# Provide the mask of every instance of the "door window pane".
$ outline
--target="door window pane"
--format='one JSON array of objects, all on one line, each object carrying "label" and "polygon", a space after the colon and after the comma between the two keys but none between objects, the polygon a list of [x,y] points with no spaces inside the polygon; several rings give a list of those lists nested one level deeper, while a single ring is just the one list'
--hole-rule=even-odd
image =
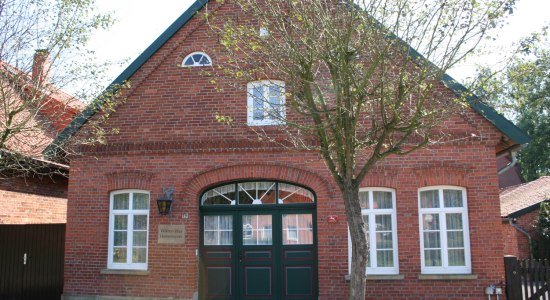
[{"label": "door window pane", "polygon": [[272,215],[242,215],[243,245],[272,245]]},{"label": "door window pane", "polygon": [[204,242],[203,240],[204,245],[232,245],[233,243],[232,227],[233,217],[232,215],[212,215],[208,216],[204,216],[204,234],[203,232]]},{"label": "door window pane", "polygon": [[315,197],[313,192],[303,187],[287,183],[268,181],[258,181],[256,182],[245,182],[228,184],[210,189],[204,192],[201,198],[201,205],[207,206],[212,205],[234,205],[238,204],[242,205],[259,204],[284,204],[307,203],[315,203]]},{"label": "door window pane", "polygon": [[202,205],[235,205],[236,194],[235,191],[235,184],[230,184],[222,186],[209,190],[202,195],[201,201]]},{"label": "door window pane", "polygon": [[305,203],[314,203],[314,197],[313,193],[306,189],[295,185],[283,183],[279,183],[279,199],[278,203],[282,204]]},{"label": "door window pane", "polygon": [[275,182],[246,182],[238,184],[239,204],[275,204]]},{"label": "door window pane", "polygon": [[312,214],[282,214],[283,243],[284,245],[301,244],[313,244],[313,233]]}]

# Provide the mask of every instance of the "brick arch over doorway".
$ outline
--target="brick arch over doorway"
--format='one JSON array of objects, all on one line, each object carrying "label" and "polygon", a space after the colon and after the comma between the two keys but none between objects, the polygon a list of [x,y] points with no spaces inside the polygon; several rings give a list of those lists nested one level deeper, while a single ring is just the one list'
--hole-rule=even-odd
[{"label": "brick arch over doorway", "polygon": [[283,165],[273,164],[233,164],[209,169],[198,174],[189,180],[185,185],[185,196],[189,199],[198,199],[201,193],[210,187],[226,182],[241,180],[250,180],[263,179],[289,182],[301,185],[309,188],[315,192],[317,197],[318,202],[334,198],[334,190],[330,189],[331,185],[325,179],[313,172],[305,169]]}]

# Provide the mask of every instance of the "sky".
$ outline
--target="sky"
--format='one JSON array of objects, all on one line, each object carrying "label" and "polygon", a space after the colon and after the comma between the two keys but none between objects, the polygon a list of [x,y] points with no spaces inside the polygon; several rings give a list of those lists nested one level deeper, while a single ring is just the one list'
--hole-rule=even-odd
[{"label": "sky", "polygon": [[[104,12],[112,12],[117,21],[108,31],[99,31],[95,33],[90,42],[89,47],[95,51],[100,61],[112,61],[113,65],[109,68],[105,86],[113,80],[171,24],[196,0],[96,0],[99,11]],[[489,50],[492,54],[483,56],[479,55],[472,59],[466,61],[449,71],[450,75],[461,81],[474,74],[476,63],[484,63],[495,66],[512,46],[515,41],[541,28],[545,24],[550,25],[550,0],[518,0],[514,14],[508,19],[508,24],[498,32],[498,39],[484,45],[484,49]],[[114,62],[123,62],[122,64]]]}]

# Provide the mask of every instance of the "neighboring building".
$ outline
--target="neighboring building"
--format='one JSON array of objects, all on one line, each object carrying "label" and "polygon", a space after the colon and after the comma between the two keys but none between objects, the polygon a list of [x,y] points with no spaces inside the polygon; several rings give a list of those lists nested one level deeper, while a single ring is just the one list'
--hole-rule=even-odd
[{"label": "neighboring building", "polygon": [[[323,161],[316,152],[295,152],[259,140],[250,126],[276,126],[252,101],[247,104],[247,91],[229,88],[221,94],[204,70],[220,62],[210,51],[218,43],[210,34],[205,19],[195,15],[205,5],[198,0],[113,82],[132,81],[124,102],[108,121],[120,133],[107,137],[107,144],[83,149],[88,155],[71,159],[65,262],[64,299],[110,299],[139,299],[143,297],[180,299],[201,298],[232,299],[346,299],[348,290],[349,256],[347,227],[342,197]],[[469,97],[471,108],[464,115],[451,117],[443,126],[457,139],[453,144],[436,146],[405,156],[394,156],[380,163],[361,184],[361,200],[371,243],[367,295],[368,299],[485,298],[485,287],[502,281],[504,276],[502,230],[499,207],[496,155],[529,140],[511,123],[475,98]],[[155,201],[167,197],[162,189],[175,187],[173,207],[169,215],[160,215]],[[55,143],[62,143],[94,116],[90,108],[68,128]],[[439,88],[446,97],[452,98],[466,90],[447,75]],[[228,126],[216,121],[214,115],[222,108],[235,118],[237,126]],[[215,1],[209,9],[218,14],[233,14],[230,5]],[[252,82],[247,85],[267,90],[265,83]],[[261,112],[251,117],[246,112]]]},{"label": "neighboring building", "polygon": [[545,201],[550,201],[550,176],[544,176],[534,181],[509,187],[500,191],[500,197],[501,216],[503,219],[504,232],[503,239],[505,243],[504,251],[504,255],[512,255],[522,259],[531,258],[531,238],[535,238],[535,220],[538,219],[540,204]]},{"label": "neighboring building", "polygon": [[[0,83],[2,87],[2,105],[3,109],[0,113],[0,124],[4,127],[7,117],[3,112],[11,112],[23,107],[23,112],[16,115],[16,120],[12,122],[21,126],[14,125],[14,129],[21,131],[9,139],[5,149],[0,149],[1,162],[12,167],[12,170],[4,170],[5,164],[1,170],[0,181],[1,204],[3,208],[0,212],[0,224],[33,224],[66,223],[66,204],[68,180],[68,165],[61,164],[47,159],[43,156],[43,151],[83,108],[83,103],[73,97],[54,87],[47,91],[49,84],[41,81],[48,80],[49,64],[48,54],[42,51],[37,51],[34,58],[32,74],[28,75],[5,63],[0,63]],[[38,111],[35,107],[24,108],[31,105],[25,103],[30,96],[38,99],[32,105],[40,105]],[[36,86],[41,86],[45,91],[36,91]],[[23,157],[17,160],[18,155]],[[34,83],[41,80],[40,84]]]},{"label": "neighboring building", "polygon": [[[0,150],[0,208],[0,299],[59,299],[62,292],[63,280],[63,271],[64,238],[67,206],[68,166],[44,159],[42,153],[58,134],[82,109],[82,103],[71,96],[56,89],[45,91],[42,96],[40,110],[26,109],[16,116],[27,120],[21,121],[23,130],[8,141],[6,148]],[[38,52],[35,56],[33,72],[30,76],[4,63],[0,63],[0,81],[2,93],[2,112],[0,112],[0,126],[6,126],[6,113],[26,105],[21,105],[26,97],[30,97],[43,92],[34,90],[35,80],[47,78],[47,74],[39,73],[48,68],[43,65],[48,61],[43,52]]]}]

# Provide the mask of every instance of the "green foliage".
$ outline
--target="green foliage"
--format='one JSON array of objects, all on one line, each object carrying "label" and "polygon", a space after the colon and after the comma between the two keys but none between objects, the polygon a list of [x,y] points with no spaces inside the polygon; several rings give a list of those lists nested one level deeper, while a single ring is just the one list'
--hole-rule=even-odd
[{"label": "green foliage", "polygon": [[[57,125],[66,123],[68,117],[73,115],[75,110],[81,108],[83,103],[91,103],[104,87],[99,85],[104,79],[107,63],[98,63],[94,53],[87,48],[87,43],[94,31],[108,28],[113,22],[112,15],[97,13],[94,0],[0,0],[0,150],[10,153],[11,160],[0,160],[0,173],[6,170],[22,169],[25,173],[38,170],[30,162],[34,159],[43,159],[42,152],[58,132],[51,130]],[[97,142],[101,142],[103,132],[98,128],[117,104],[108,100],[101,108],[105,110],[104,115],[89,122],[95,130]],[[33,57],[35,53],[47,56],[39,76],[33,77]],[[55,113],[44,117],[43,112],[48,110],[52,98],[59,100],[59,105],[55,104]],[[88,141],[93,137],[87,136],[81,142]],[[69,97],[66,92],[70,93],[73,97]]]},{"label": "green foliage", "polygon": [[550,202],[546,201],[541,203],[539,211],[539,216],[534,225],[536,229],[537,236],[535,236],[533,253],[535,257],[541,259],[546,258],[550,258]]},{"label": "green foliage", "polygon": [[550,174],[550,45],[544,35],[534,35],[528,39],[523,40],[520,44],[519,53],[510,63],[503,72],[495,72],[487,68],[480,68],[474,86],[474,90],[501,113],[515,121],[519,128],[526,132],[532,139],[528,146],[519,153],[518,158],[522,168],[522,174],[525,180],[532,181],[542,176]]}]

